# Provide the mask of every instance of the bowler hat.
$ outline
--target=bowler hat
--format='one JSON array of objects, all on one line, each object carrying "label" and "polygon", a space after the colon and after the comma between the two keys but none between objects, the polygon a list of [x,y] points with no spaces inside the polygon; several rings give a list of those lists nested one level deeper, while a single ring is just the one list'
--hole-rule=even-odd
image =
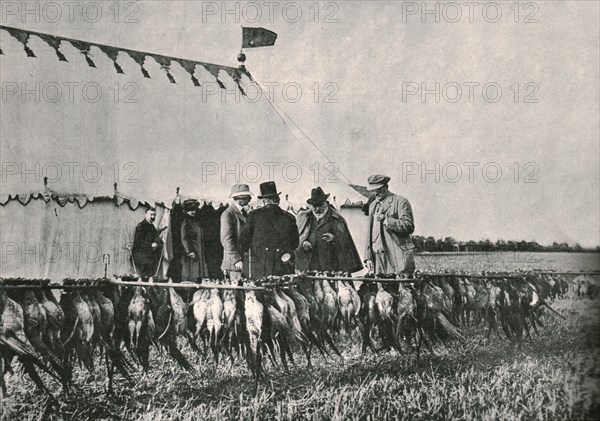
[{"label": "bowler hat", "polygon": [[183,207],[184,211],[186,211],[197,210],[199,206],[199,201],[195,199],[188,199],[183,202]]},{"label": "bowler hat", "polygon": [[269,181],[261,184],[260,185],[260,189],[261,195],[257,197],[259,198],[257,199],[270,198],[277,197],[282,193],[277,191],[276,185],[274,181]]},{"label": "bowler hat", "polygon": [[378,175],[372,175],[368,178],[368,182],[369,184],[367,188],[368,191],[376,190],[382,187],[387,185],[390,180],[389,176],[377,174]]},{"label": "bowler hat", "polygon": [[324,202],[329,198],[330,194],[325,194],[322,188],[320,186],[311,190],[311,196],[307,201],[308,204],[314,205],[318,205]]},{"label": "bowler hat", "polygon": [[232,187],[231,191],[230,198],[234,198],[242,196],[252,196],[252,192],[251,194],[248,184],[237,184]]}]

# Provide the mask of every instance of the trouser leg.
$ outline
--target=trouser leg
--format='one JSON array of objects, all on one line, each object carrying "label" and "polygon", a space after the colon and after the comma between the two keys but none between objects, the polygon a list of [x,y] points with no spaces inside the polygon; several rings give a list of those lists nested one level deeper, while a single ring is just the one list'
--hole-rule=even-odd
[{"label": "trouser leg", "polygon": [[227,271],[227,273],[230,279],[233,280],[238,280],[242,279],[242,273],[239,271]]}]

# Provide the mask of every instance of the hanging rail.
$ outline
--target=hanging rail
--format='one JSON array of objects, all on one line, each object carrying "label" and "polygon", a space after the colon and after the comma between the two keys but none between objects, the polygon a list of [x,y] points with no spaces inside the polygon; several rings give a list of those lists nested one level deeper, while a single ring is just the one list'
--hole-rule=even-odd
[{"label": "hanging rail", "polygon": [[414,278],[393,278],[328,276],[318,275],[295,274],[284,276],[271,276],[257,286],[232,285],[216,284],[210,279],[204,279],[204,283],[175,283],[157,282],[123,281],[116,279],[105,279],[93,284],[52,284],[43,282],[27,284],[0,284],[0,289],[58,289],[71,290],[104,288],[110,285],[154,287],[184,289],[207,289],[230,290],[264,291],[270,288],[292,286],[304,281],[315,281],[319,280],[394,283],[417,283],[425,281],[429,278],[466,278],[470,280],[499,279],[509,279],[522,280],[529,276],[542,275],[593,275],[600,274],[600,271],[559,272],[547,271],[516,272],[504,274],[492,274],[486,275],[454,273],[432,273],[415,271]]},{"label": "hanging rail", "polygon": [[114,285],[132,286],[155,287],[185,289],[210,289],[233,290],[244,290],[263,291],[267,289],[262,286],[244,286],[232,285],[210,284],[206,283],[202,284],[196,283],[170,283],[148,282],[143,282],[135,281],[131,282],[115,280],[112,279],[107,282]]}]

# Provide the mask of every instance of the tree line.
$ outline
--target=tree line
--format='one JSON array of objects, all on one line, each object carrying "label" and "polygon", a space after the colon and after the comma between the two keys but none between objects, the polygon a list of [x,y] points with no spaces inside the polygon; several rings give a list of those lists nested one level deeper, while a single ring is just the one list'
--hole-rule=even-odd
[{"label": "tree line", "polygon": [[563,243],[553,242],[552,245],[541,245],[534,241],[526,241],[498,240],[493,242],[488,239],[477,241],[458,241],[451,237],[447,237],[443,239],[437,239],[432,236],[424,237],[426,236],[413,235],[413,241],[417,252],[495,252],[508,251],[531,252],[600,252],[600,246],[593,248],[584,248],[578,243],[572,246],[565,242]]}]

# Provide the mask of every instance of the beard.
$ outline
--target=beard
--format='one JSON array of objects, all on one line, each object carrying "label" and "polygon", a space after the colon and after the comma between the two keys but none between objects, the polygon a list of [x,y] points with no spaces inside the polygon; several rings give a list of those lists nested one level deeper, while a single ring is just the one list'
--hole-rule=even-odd
[{"label": "beard", "polygon": [[313,214],[317,219],[321,219],[326,213],[326,209],[324,210],[318,209],[320,210],[312,210]]}]

